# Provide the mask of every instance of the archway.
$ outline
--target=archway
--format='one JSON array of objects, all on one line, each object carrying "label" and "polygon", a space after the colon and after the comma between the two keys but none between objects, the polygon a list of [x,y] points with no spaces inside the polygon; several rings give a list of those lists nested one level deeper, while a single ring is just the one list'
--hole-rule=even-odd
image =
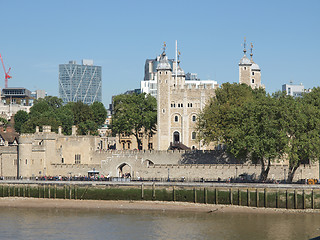
[{"label": "archway", "polygon": [[131,166],[126,163],[121,163],[123,164],[119,165],[118,170],[117,168],[118,174],[119,177],[123,177],[128,178],[132,176],[132,171]]},{"label": "archway", "polygon": [[179,144],[180,142],[180,133],[176,131],[173,133],[173,143],[175,144]]}]

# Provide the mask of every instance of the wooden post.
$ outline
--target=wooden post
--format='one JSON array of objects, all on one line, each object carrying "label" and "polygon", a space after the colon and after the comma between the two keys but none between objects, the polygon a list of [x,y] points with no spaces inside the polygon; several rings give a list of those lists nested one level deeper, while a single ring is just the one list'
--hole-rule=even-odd
[{"label": "wooden post", "polygon": [[64,199],[66,199],[67,195],[67,188],[65,184],[64,186]]},{"label": "wooden post", "polygon": [[314,196],[314,191],[312,188],[311,197],[311,206],[313,210],[315,208],[314,199],[315,201]]},{"label": "wooden post", "polygon": [[8,185],[8,197],[10,197],[10,185]]},{"label": "wooden post", "polygon": [[4,197],[4,185],[2,185],[2,197]]},{"label": "wooden post", "polygon": [[241,206],[241,191],[239,187],[238,190],[238,205]]},{"label": "wooden post", "polygon": [[286,209],[288,209],[288,196],[289,198],[288,190],[286,188]]},{"label": "wooden post", "polygon": [[43,198],[45,198],[45,194],[46,188],[44,183],[43,188]]},{"label": "wooden post", "polygon": [[247,192],[247,205],[249,208],[250,204],[250,192],[248,187]]},{"label": "wooden post", "polygon": [[50,192],[51,189],[49,184],[48,189],[48,196],[49,200],[51,196],[51,190]]},{"label": "wooden post", "polygon": [[70,201],[72,197],[72,189],[70,184],[69,186],[69,197]]},{"label": "wooden post", "polygon": [[276,208],[279,208],[280,194],[279,188],[276,193]]},{"label": "wooden post", "polygon": [[31,195],[31,189],[29,185],[28,186],[28,195],[29,199]]},{"label": "wooden post", "polygon": [[256,190],[256,207],[259,207],[259,192],[257,187]]},{"label": "wooden post", "polygon": [[26,197],[26,185],[24,185],[23,190],[23,197]]},{"label": "wooden post", "polygon": [[173,197],[173,201],[176,201],[175,190],[175,186],[173,186],[173,188],[172,192],[173,196],[171,197]]},{"label": "wooden post", "polygon": [[54,188],[54,199],[56,199],[57,185],[55,183]]},{"label": "wooden post", "polygon": [[208,200],[207,195],[207,190],[208,189],[204,188],[204,202],[206,205]]},{"label": "wooden post", "polygon": [[294,208],[297,209],[297,192],[298,191],[294,190]]},{"label": "wooden post", "polygon": [[141,199],[144,199],[144,183],[141,183]]},{"label": "wooden post", "polygon": [[197,201],[197,197],[196,188],[194,188],[194,203],[198,202]]},{"label": "wooden post", "polygon": [[231,187],[229,190],[229,193],[230,205],[233,205],[233,191]]},{"label": "wooden post", "polygon": [[17,193],[17,197],[20,197],[20,187],[19,185]]},{"label": "wooden post", "polygon": [[13,185],[13,197],[15,197],[15,185]]},{"label": "wooden post", "polygon": [[267,208],[267,188],[264,188],[264,207]]},{"label": "wooden post", "polygon": [[38,198],[40,198],[40,185],[38,185]]},{"label": "wooden post", "polygon": [[218,204],[218,190],[219,189],[215,188],[215,204]]},{"label": "wooden post", "polygon": [[305,209],[305,192],[303,189],[302,196],[302,209]]},{"label": "wooden post", "polygon": [[152,198],[154,201],[156,196],[155,195],[155,182],[153,182],[152,189]]}]

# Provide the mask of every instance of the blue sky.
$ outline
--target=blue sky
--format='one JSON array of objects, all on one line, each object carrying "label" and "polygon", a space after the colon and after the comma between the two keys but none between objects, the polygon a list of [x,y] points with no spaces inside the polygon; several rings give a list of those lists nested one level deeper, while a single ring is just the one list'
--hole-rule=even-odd
[{"label": "blue sky", "polygon": [[[44,89],[51,95],[58,95],[58,65],[73,59],[80,63],[82,59],[93,59],[96,65],[102,66],[103,102],[107,107],[111,100],[111,96],[124,92],[129,89],[139,88],[144,75],[144,63],[147,58],[155,58],[161,51],[163,42],[167,42],[167,56],[174,58],[175,39],[177,40],[181,54],[181,66],[185,72],[197,73],[201,79],[214,79],[220,84],[227,82],[238,82],[238,63],[243,54],[242,49],[243,37],[247,38],[248,46],[251,41],[254,45],[254,61],[260,66],[262,73],[262,81],[267,91],[271,93],[281,89],[282,84],[291,82],[303,83],[307,89],[320,85],[320,1],[187,1],[150,1],[62,0],[46,1],[0,0],[1,31],[0,38],[0,52],[7,68],[12,67],[11,74],[13,78],[9,80],[9,87],[25,87],[31,90]],[[0,69],[0,88],[4,87],[4,72]]]}]

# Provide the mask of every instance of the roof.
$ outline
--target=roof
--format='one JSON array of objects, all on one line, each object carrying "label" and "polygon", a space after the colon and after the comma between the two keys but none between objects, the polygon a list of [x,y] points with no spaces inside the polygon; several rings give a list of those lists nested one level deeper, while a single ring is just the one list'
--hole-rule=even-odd
[{"label": "roof", "polygon": [[13,143],[16,140],[18,140],[19,135],[18,133],[10,132],[6,132],[0,131],[0,135],[5,141],[9,143]]},{"label": "roof", "polygon": [[244,55],[241,59],[239,63],[239,65],[251,65],[252,64],[250,60],[245,56],[247,55]]},{"label": "roof", "polygon": [[253,62],[251,66],[251,70],[260,71],[260,67],[258,66],[259,65]]},{"label": "roof", "polygon": [[157,70],[171,70],[171,66],[165,53],[166,52],[163,52],[160,57],[159,64],[157,66]]}]

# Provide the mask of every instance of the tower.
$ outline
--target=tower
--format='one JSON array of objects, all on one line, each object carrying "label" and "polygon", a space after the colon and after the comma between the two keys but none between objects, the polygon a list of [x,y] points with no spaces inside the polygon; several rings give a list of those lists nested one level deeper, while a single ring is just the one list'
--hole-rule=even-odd
[{"label": "tower", "polygon": [[251,47],[250,60],[247,58],[246,53],[246,39],[244,39],[244,51],[243,49],[244,54],[239,63],[239,83],[241,84],[243,83],[248,85],[252,87],[253,88],[264,88],[264,85],[261,84],[261,71],[259,66],[253,60],[253,45],[251,42]]},{"label": "tower", "polygon": [[169,131],[170,121],[170,110],[169,106],[170,100],[170,87],[172,80],[172,68],[169,62],[165,52],[166,48],[166,44],[164,42],[163,51],[160,56],[159,63],[156,69],[157,69],[157,125],[158,149],[168,148],[168,142],[170,142],[170,135]]},{"label": "tower", "polygon": [[93,66],[93,60],[89,60],[83,59],[81,65],[76,63],[75,61],[69,61],[69,64],[59,64],[59,96],[63,101],[64,103],[81,101],[86,104],[91,104],[96,101],[101,103],[102,99],[102,87],[101,66]]}]

